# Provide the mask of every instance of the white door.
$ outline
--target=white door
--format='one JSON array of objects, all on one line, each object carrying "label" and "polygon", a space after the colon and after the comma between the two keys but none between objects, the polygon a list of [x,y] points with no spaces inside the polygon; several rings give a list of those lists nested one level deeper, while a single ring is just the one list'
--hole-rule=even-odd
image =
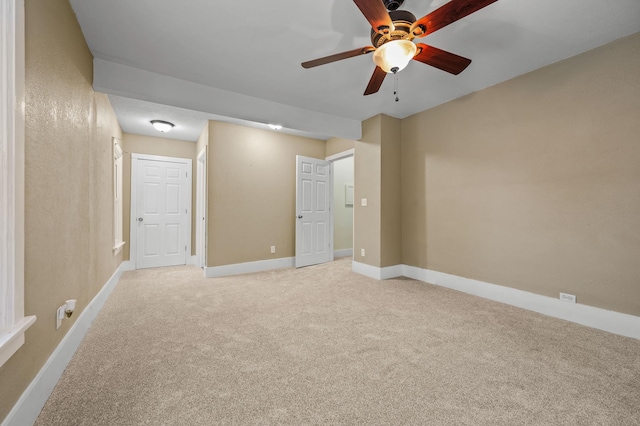
[{"label": "white door", "polygon": [[177,162],[142,159],[137,159],[136,210],[135,224],[136,228],[136,269],[163,266],[182,265],[186,264],[187,252],[187,244],[190,239],[190,217],[191,189],[189,173],[190,168],[186,162]]},{"label": "white door", "polygon": [[296,170],[296,247],[295,266],[300,267],[333,261],[332,238],[333,234],[331,205],[332,195],[331,165],[329,161],[301,156],[296,156],[297,165]]}]

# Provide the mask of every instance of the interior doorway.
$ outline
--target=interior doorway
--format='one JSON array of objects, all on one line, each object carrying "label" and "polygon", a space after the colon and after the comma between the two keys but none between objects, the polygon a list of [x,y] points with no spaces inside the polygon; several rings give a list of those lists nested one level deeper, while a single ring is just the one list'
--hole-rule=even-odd
[{"label": "interior doorway", "polygon": [[333,221],[334,233],[333,237],[334,257],[353,257],[354,204],[354,183],[355,179],[354,166],[354,148],[326,158],[326,160],[331,161],[332,165],[333,187]]}]

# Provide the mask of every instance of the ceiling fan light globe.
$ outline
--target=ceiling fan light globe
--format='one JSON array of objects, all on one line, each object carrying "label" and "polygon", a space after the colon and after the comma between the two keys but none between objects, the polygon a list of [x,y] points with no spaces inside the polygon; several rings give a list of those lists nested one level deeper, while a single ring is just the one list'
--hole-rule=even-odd
[{"label": "ceiling fan light globe", "polygon": [[400,71],[405,68],[412,58],[415,56],[417,49],[416,45],[412,42],[408,40],[392,40],[382,45],[374,52],[373,59],[374,63],[388,73],[394,73]]}]

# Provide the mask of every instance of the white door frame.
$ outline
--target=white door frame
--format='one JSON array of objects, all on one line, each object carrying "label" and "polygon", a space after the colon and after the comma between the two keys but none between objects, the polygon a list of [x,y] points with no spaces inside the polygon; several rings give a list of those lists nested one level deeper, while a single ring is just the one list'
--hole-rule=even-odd
[{"label": "white door frame", "polygon": [[207,148],[206,145],[200,152],[197,157],[196,207],[196,265],[201,268],[206,268],[206,252],[207,242],[206,240],[207,232]]},{"label": "white door frame", "polygon": [[333,163],[335,161],[346,158],[351,157],[355,155],[355,149],[351,149],[326,157],[325,160]]},{"label": "white door frame", "polygon": [[[134,268],[137,269],[137,194],[138,160],[147,160],[180,163],[186,164],[188,172],[192,174],[192,160],[183,158],[170,157],[133,153],[131,155],[131,189],[130,212],[130,234],[129,238],[130,242],[130,261]],[[186,256],[186,263],[189,263],[191,244],[191,225],[192,185],[192,178],[187,179],[189,198],[189,202],[188,206],[190,214],[187,215],[187,229],[186,242],[188,249]]]}]

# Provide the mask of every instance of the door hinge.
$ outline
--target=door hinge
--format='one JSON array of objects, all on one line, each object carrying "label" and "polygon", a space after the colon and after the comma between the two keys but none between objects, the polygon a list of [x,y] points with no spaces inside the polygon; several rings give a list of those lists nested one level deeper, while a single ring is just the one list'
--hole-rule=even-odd
[{"label": "door hinge", "polygon": [[187,250],[187,246],[185,244],[185,253]]},{"label": "door hinge", "polygon": [[189,178],[188,177],[188,172],[185,172],[185,177]]},{"label": "door hinge", "polygon": [[185,209],[185,214],[188,214],[188,209]]}]

